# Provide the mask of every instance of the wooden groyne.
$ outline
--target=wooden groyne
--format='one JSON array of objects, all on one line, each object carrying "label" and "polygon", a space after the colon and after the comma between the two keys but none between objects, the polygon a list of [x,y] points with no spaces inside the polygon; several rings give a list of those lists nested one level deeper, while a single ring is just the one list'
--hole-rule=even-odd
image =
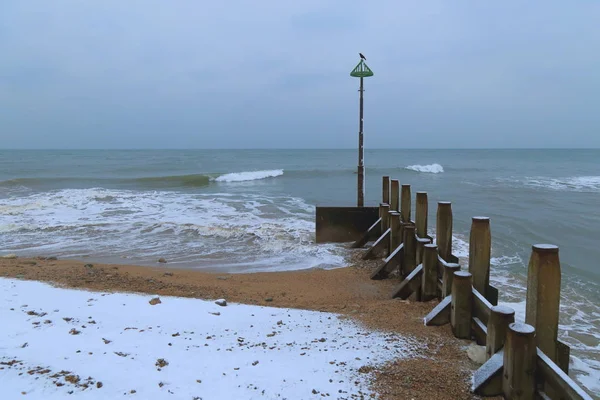
[{"label": "wooden groyne", "polygon": [[436,300],[440,301],[424,319],[426,325],[451,324],[453,334],[458,338],[475,340],[478,344],[486,346],[486,361],[474,374],[472,391],[478,395],[487,396],[503,395],[507,399],[592,399],[568,375],[570,348],[558,339],[558,330],[561,272],[558,246],[544,244],[533,244],[528,269],[525,323],[515,323],[515,310],[498,304],[498,290],[490,284],[491,232],[489,217],[473,216],[470,230],[468,268],[464,268],[452,251],[453,214],[451,202],[437,202],[435,240],[427,234],[429,205],[426,192],[416,192],[415,216],[411,218],[411,186],[385,176],[382,182],[382,201],[379,207],[379,216],[353,244],[353,248],[361,248],[371,242],[371,246],[365,249],[363,259],[381,259],[380,264],[372,274],[371,279],[385,279],[395,274],[402,279],[389,296],[418,301]]}]

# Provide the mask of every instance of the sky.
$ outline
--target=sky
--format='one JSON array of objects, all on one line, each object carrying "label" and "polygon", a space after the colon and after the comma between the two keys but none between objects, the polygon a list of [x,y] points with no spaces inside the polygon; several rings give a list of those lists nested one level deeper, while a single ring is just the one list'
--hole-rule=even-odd
[{"label": "sky", "polygon": [[362,51],[375,75],[365,79],[365,148],[495,148],[600,147],[600,1],[592,0],[527,2],[451,1],[264,0],[260,1],[136,0],[81,1],[77,0],[1,0],[0,5],[0,148],[355,148],[358,140],[358,79],[349,76]]}]

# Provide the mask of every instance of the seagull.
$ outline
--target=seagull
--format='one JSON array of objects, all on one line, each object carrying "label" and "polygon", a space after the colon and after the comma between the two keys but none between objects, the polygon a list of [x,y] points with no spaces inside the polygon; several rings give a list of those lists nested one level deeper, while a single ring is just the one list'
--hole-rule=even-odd
[{"label": "seagull", "polygon": [[366,57],[361,53],[359,53],[360,58],[366,60]]}]

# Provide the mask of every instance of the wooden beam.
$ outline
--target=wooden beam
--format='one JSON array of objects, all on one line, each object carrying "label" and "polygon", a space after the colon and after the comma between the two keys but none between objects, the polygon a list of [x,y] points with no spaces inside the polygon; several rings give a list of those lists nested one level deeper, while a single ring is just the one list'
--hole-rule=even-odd
[{"label": "wooden beam", "polygon": [[488,333],[487,328],[479,318],[473,316],[471,326],[472,332],[477,344],[482,346],[486,344],[487,337]]},{"label": "wooden beam", "polygon": [[375,236],[375,232],[379,229],[380,231],[381,218],[379,218],[363,235],[363,236],[352,244],[351,248],[358,248],[362,247],[368,242]]},{"label": "wooden beam", "polygon": [[474,315],[483,321],[487,326],[489,319],[490,315],[492,306],[482,294],[473,288],[473,311]]},{"label": "wooden beam", "polygon": [[476,394],[487,397],[490,396],[498,396],[502,394],[502,384],[503,362],[504,354],[502,349],[501,351],[495,354],[480,367],[473,375],[473,380],[472,391]]},{"label": "wooden beam", "polygon": [[391,233],[391,229],[388,228],[376,241],[371,248],[368,249],[362,257],[363,260],[373,259],[378,257],[378,253],[386,249],[389,241],[389,236]]},{"label": "wooden beam", "polygon": [[540,374],[543,378],[561,398],[573,400],[592,400],[592,398],[582,389],[563,371],[539,348],[536,351],[536,365]]},{"label": "wooden beam", "polygon": [[400,297],[402,299],[406,299],[410,296],[415,292],[420,291],[421,282],[421,278],[423,270],[422,265],[419,265],[393,290],[392,294],[392,298]]},{"label": "wooden beam", "polygon": [[451,295],[444,298],[424,319],[425,325],[430,326],[435,326],[444,325],[450,322],[450,317],[452,297]]},{"label": "wooden beam", "polygon": [[371,275],[371,279],[376,280],[387,278],[391,272],[395,269],[400,266],[403,257],[404,245],[400,244],[382,263]]}]

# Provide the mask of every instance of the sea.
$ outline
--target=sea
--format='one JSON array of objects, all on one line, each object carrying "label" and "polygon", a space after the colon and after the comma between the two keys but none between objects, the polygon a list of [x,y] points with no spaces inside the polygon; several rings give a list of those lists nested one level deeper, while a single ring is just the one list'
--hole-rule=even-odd
[{"label": "sea", "polygon": [[[0,255],[13,253],[22,256],[47,256],[156,266],[158,258],[166,258],[166,266],[225,272],[274,271],[344,267],[350,253],[345,244],[315,244],[315,206],[356,206],[357,150],[0,150]],[[365,205],[377,206],[381,200],[381,181],[384,174],[411,186],[413,191],[428,191],[430,231],[435,234],[435,210],[437,201],[451,201],[454,218],[453,254],[464,260],[468,255],[468,238],[472,216],[490,216],[492,235],[492,283],[499,288],[500,302],[516,309],[518,319],[524,319],[527,266],[533,244],[544,243],[559,245],[562,276],[560,339],[571,347],[570,375],[593,396],[600,394],[600,150],[438,150],[366,149],[365,154],[366,176]]]}]

